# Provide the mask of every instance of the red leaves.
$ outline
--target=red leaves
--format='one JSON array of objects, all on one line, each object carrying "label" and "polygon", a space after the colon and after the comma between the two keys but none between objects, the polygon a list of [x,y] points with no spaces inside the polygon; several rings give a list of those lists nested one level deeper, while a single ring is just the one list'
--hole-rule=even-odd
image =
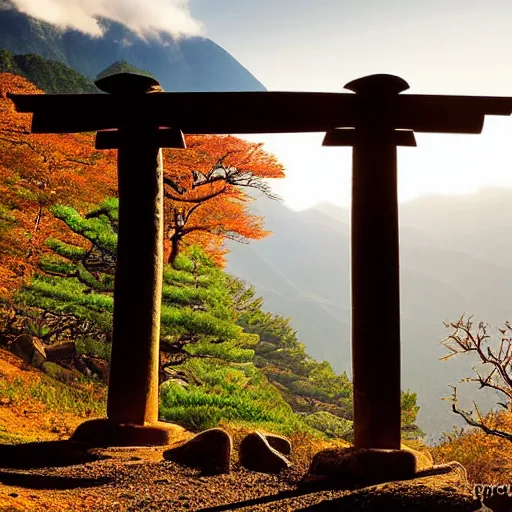
[{"label": "red leaves", "polygon": [[8,288],[31,274],[37,262],[37,256],[44,248],[44,241],[50,236],[69,237],[66,227],[54,218],[48,210],[55,203],[69,204],[81,209],[87,209],[108,196],[115,195],[117,188],[116,159],[115,152],[99,152],[94,149],[94,134],[30,134],[31,115],[16,112],[13,104],[6,96],[7,92],[30,94],[42,93],[35,86],[23,78],[15,75],[5,73],[0,75],[0,221],[4,229],[0,229],[0,264],[3,268],[0,278],[0,285]]},{"label": "red leaves", "polygon": [[[94,147],[94,133],[69,134],[30,134],[31,114],[16,113],[13,102],[6,98],[6,93],[41,94],[40,90],[22,77],[4,72],[0,77],[0,294],[14,288],[34,270],[41,253],[45,251],[44,241],[52,236],[72,242],[74,237],[63,223],[55,219],[49,210],[56,203],[72,206],[84,212],[108,197],[117,195],[117,155],[115,151],[97,151]],[[172,208],[182,208],[187,221],[183,231],[183,243],[200,245],[221,264],[226,253],[223,244],[226,238],[248,241],[265,237],[269,233],[263,229],[263,219],[250,213],[249,208],[252,198],[243,190],[249,187],[259,188],[265,178],[279,178],[284,176],[282,166],[273,155],[266,153],[260,145],[230,136],[201,135],[187,137],[187,150],[164,149],[164,167],[166,176],[176,187],[166,185],[166,233],[171,232]],[[218,178],[209,183],[193,187],[193,170],[206,174],[219,163],[230,172],[230,180]],[[165,247],[169,253],[170,244],[167,238]]]},{"label": "red leaves", "polygon": [[[263,238],[270,233],[263,229],[263,218],[251,214],[249,210],[252,199],[246,191],[250,187],[257,188],[262,179],[284,177],[283,167],[274,156],[264,151],[261,144],[253,143],[231,136],[200,135],[186,137],[187,150],[164,150],[164,167],[166,177],[175,183],[177,187],[166,186],[166,232],[172,233],[173,209],[178,208],[183,209],[186,221],[183,231],[183,242],[187,244],[195,243],[200,245],[220,264],[224,264],[223,258],[227,251],[222,247],[226,238],[244,242]],[[216,165],[222,168],[232,178],[226,179],[220,171],[219,178],[195,187],[192,170],[207,176]],[[184,194],[179,194],[176,189],[186,190]]]}]

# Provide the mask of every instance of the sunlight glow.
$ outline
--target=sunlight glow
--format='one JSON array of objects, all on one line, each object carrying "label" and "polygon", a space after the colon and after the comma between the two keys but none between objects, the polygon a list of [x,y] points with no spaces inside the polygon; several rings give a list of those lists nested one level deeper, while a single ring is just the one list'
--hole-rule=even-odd
[{"label": "sunlight glow", "polygon": [[[423,195],[437,194],[448,195],[472,193],[485,186],[495,186],[512,187],[512,119],[505,117],[488,117],[481,135],[416,134],[417,148],[398,148],[398,185],[399,202],[407,201]],[[265,148],[276,155],[286,167],[286,178],[282,180],[273,180],[272,187],[292,209],[301,210],[323,201],[331,202],[346,207],[350,205],[351,187],[351,148],[322,147],[323,133],[308,134],[256,135],[243,137],[249,140],[265,142]]]}]

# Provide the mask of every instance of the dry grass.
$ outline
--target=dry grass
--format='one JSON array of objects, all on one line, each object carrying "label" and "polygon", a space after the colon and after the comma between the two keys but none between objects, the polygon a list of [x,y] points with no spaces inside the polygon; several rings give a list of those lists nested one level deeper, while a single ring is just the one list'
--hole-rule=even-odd
[{"label": "dry grass", "polygon": [[105,388],[94,384],[78,383],[72,386],[62,384],[34,369],[7,351],[0,350],[0,443],[5,444],[62,439],[69,437],[77,426],[86,419],[104,415],[104,406]]},{"label": "dry grass", "polygon": [[[441,463],[455,460],[461,463],[468,471],[468,477],[471,483],[499,484],[508,483],[512,480],[512,442],[493,436],[484,433],[480,430],[475,430],[471,432],[464,432],[460,430],[450,434],[445,434],[445,441],[439,446],[431,450],[433,456],[436,463]],[[512,412],[507,412],[496,414],[492,414],[486,417],[486,425],[512,433]]]}]

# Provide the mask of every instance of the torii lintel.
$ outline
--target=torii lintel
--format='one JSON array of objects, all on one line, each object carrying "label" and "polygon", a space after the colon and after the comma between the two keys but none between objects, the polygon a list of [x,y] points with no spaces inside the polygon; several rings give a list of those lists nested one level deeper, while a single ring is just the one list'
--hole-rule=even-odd
[{"label": "torii lintel", "polygon": [[[132,96],[109,94],[31,95],[9,95],[20,112],[34,113],[32,128],[33,133],[63,133],[106,130],[136,123],[179,129],[186,134],[199,134],[327,132],[336,128],[355,127],[361,123],[379,121],[398,129],[406,129],[422,132],[457,133],[481,133],[485,115],[510,115],[512,111],[512,97],[495,97],[391,94],[389,90],[375,89],[376,84],[382,85],[385,80],[373,80],[374,95],[370,95],[368,88],[356,93],[259,92],[171,93],[160,92]],[[374,75],[380,77],[389,75]]]}]

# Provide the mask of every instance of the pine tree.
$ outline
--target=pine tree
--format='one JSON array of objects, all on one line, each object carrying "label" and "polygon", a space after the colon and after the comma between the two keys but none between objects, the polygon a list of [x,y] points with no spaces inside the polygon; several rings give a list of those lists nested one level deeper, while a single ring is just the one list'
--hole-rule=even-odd
[{"label": "pine tree", "polygon": [[[61,341],[66,337],[74,341],[79,337],[91,336],[108,344],[111,340],[112,330],[113,297],[118,225],[118,199],[109,199],[83,217],[75,208],[59,205],[52,208],[52,213],[74,233],[77,243],[69,243],[56,238],[49,238],[46,243],[53,253],[42,258],[40,265],[43,274],[37,276],[17,294],[16,301],[35,315],[45,317],[49,326],[45,340],[50,343]],[[226,361],[251,361],[254,351],[249,347],[257,343],[257,336],[246,334],[235,323],[236,315],[227,285],[227,276],[197,247],[191,247],[176,260],[175,267],[165,266],[162,299],[161,330],[161,347],[164,366],[178,365],[191,357],[220,359]]]}]

